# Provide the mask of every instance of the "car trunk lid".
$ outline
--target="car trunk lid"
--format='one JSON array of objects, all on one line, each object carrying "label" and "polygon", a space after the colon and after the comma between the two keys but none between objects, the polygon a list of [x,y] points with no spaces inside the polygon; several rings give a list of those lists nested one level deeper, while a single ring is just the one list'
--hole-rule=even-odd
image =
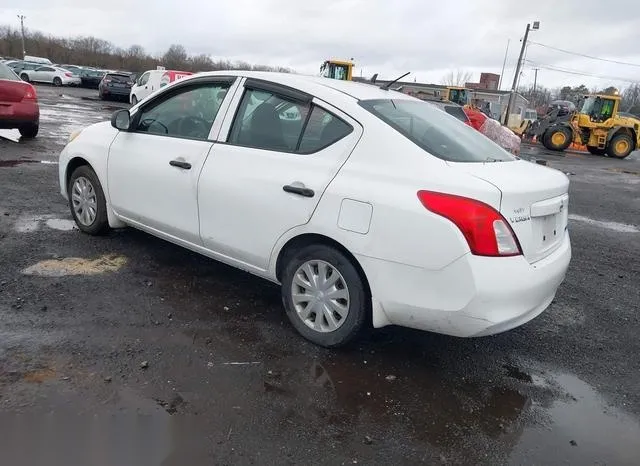
[{"label": "car trunk lid", "polygon": [[29,88],[28,85],[20,81],[0,79],[0,102],[5,103],[12,103],[21,102],[25,96]]},{"label": "car trunk lid", "polygon": [[568,224],[568,191],[569,181],[566,175],[559,171],[521,160],[507,162],[479,163],[447,163],[453,167],[486,181],[501,191],[500,212],[512,228],[521,246],[523,254],[529,263],[533,263],[546,257],[560,246]]}]

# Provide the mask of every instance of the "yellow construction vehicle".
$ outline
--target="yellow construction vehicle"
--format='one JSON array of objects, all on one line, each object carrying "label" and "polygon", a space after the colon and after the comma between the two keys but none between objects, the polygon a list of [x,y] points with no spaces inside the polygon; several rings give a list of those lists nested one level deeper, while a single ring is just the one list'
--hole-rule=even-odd
[{"label": "yellow construction vehicle", "polygon": [[353,70],[354,66],[353,59],[349,60],[341,60],[331,59],[325,61],[320,68],[320,72],[321,76],[333,79],[343,80],[347,80],[351,81],[353,77]]},{"label": "yellow construction vehicle", "polygon": [[442,90],[441,94],[443,99],[456,103],[460,105],[466,105],[470,103],[470,90],[463,87],[453,86],[446,86],[446,88]]},{"label": "yellow construction vehicle", "polygon": [[631,152],[640,148],[640,120],[630,116],[623,116],[619,114],[619,110],[621,99],[620,95],[609,95],[596,94],[585,96],[580,112],[572,112],[561,116],[552,111],[544,118],[534,123],[526,132],[526,136],[535,136],[547,149],[555,151],[564,151],[573,143],[579,146],[585,146],[590,153],[597,155],[607,154],[612,157],[621,159],[627,157]]}]

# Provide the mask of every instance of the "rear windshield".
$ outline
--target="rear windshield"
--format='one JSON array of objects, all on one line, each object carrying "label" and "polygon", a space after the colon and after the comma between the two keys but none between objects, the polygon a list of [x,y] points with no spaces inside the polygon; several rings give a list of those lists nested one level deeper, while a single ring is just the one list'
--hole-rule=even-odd
[{"label": "rear windshield", "polygon": [[516,158],[476,130],[426,102],[414,100],[377,99],[360,101],[361,106],[392,127],[420,147],[431,154],[443,160],[457,162],[481,162],[510,161]]},{"label": "rear windshield", "polygon": [[444,107],[444,108],[446,112],[461,121],[464,122],[468,121],[468,118],[464,112],[462,107],[448,105]]},{"label": "rear windshield", "polygon": [[20,78],[7,66],[1,63],[0,64],[0,79],[7,80],[20,81]]},{"label": "rear windshield", "polygon": [[127,83],[132,81],[132,77],[130,75],[116,74],[108,74],[107,77],[109,77],[112,81],[124,83]]}]

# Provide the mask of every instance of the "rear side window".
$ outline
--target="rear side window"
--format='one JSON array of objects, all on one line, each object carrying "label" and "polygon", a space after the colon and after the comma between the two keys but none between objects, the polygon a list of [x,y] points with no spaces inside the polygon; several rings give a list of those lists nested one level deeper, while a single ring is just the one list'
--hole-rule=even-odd
[{"label": "rear side window", "polygon": [[444,109],[445,109],[445,112],[453,116],[459,120],[463,122],[467,122],[469,120],[468,119],[462,107],[454,106],[450,105],[446,105]]},{"label": "rear side window", "polygon": [[7,80],[16,81],[20,81],[20,78],[7,66],[1,63],[0,64],[0,79]]},{"label": "rear side window", "polygon": [[434,156],[444,160],[456,162],[484,162],[507,161],[516,160],[513,156],[481,133],[426,102],[414,100],[377,99],[360,101],[360,105],[420,147]]},{"label": "rear side window", "polygon": [[233,123],[228,140],[232,144],[274,151],[306,154],[318,151],[334,143],[351,132],[352,127],[337,117],[310,102],[299,102],[271,92],[258,89],[246,89]]}]

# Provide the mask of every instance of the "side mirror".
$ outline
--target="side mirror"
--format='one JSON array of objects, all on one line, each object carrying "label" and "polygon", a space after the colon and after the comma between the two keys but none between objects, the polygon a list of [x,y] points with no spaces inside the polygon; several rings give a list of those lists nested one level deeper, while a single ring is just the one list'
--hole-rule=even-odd
[{"label": "side mirror", "polygon": [[130,126],[131,118],[129,110],[125,109],[121,109],[113,113],[111,120],[111,125],[115,128],[122,131],[128,131]]}]

